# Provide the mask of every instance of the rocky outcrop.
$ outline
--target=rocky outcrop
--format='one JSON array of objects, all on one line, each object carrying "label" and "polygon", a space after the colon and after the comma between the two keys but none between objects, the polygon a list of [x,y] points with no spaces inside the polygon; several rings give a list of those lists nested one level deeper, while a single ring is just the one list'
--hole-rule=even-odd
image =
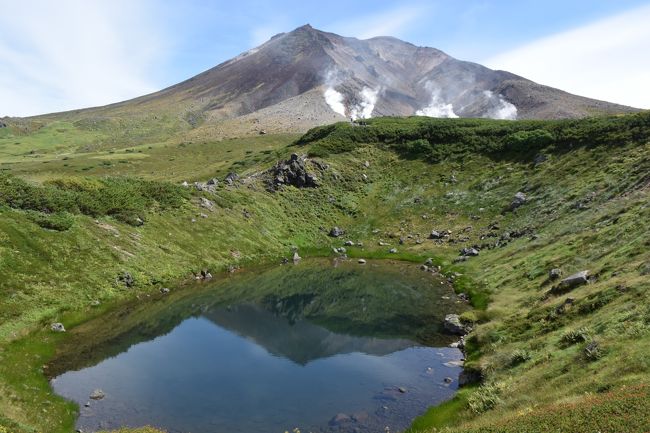
[{"label": "rocky outcrop", "polygon": [[464,335],[468,334],[471,330],[471,326],[462,322],[458,314],[450,314],[446,315],[443,323],[444,329],[448,332],[452,334],[459,335]]},{"label": "rocky outcrop", "polygon": [[569,291],[581,285],[589,283],[589,270],[585,270],[574,274],[561,280],[559,284],[552,289],[552,293],[564,293]]},{"label": "rocky outcrop", "polygon": [[308,171],[307,166],[307,159],[304,157],[300,157],[296,154],[292,154],[289,160],[278,162],[270,171],[272,178],[272,184],[275,189],[284,185],[290,185],[299,188],[313,188],[318,186],[318,181],[316,175]]},{"label": "rocky outcrop", "polygon": [[517,209],[523,205],[528,201],[527,196],[522,192],[517,192],[513,198],[508,208],[508,210],[513,211]]}]

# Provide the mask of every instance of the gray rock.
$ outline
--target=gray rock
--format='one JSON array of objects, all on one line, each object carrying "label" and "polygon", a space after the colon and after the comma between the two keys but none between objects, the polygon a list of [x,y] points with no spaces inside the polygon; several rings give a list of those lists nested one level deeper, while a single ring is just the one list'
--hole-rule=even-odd
[{"label": "gray rock", "polygon": [[442,380],[447,384],[451,384],[453,381],[454,380],[450,377],[446,377]]},{"label": "gray rock", "polygon": [[269,172],[272,179],[272,187],[274,189],[282,185],[290,185],[299,188],[305,188],[309,187],[313,188],[318,187],[318,180],[315,174],[308,171],[306,164],[307,160],[303,157],[300,157],[296,154],[292,154],[289,160],[278,162]]},{"label": "gray rock", "polygon": [[135,281],[132,275],[128,272],[125,272],[118,276],[118,281],[122,282],[127,288],[131,288],[135,283]]},{"label": "gray rock", "polygon": [[557,290],[562,291],[570,290],[581,285],[589,283],[589,270],[585,270],[574,274],[568,277],[563,279],[558,285]]},{"label": "gray rock", "polygon": [[366,264],[366,260],[364,259],[358,259],[358,263],[361,264]]},{"label": "gray rock", "polygon": [[218,185],[219,181],[219,180],[215,178],[211,178],[213,179],[208,180],[207,185],[211,186],[215,186]]},{"label": "gray rock", "polygon": [[62,333],[62,332],[66,332],[65,328],[63,324],[59,322],[55,323],[52,323],[50,328],[51,328],[52,331]]},{"label": "gray rock", "polygon": [[398,252],[398,250],[394,248],[391,248],[389,251],[390,254],[394,254]]},{"label": "gray rock", "polygon": [[301,258],[298,253],[297,250],[295,253],[294,251],[293,258],[293,262],[296,263],[300,261],[301,259]]},{"label": "gray rock", "polygon": [[477,256],[479,255],[479,251],[475,248],[464,248],[460,251],[460,255],[462,256],[469,257]]},{"label": "gray rock", "polygon": [[238,174],[231,172],[224,178],[224,182],[228,184],[229,185],[233,185],[239,178]]},{"label": "gray rock", "polygon": [[432,266],[433,264],[433,260],[432,258],[428,258],[425,262],[424,265],[427,266]]},{"label": "gray rock", "polygon": [[349,240],[345,242],[344,245],[345,246],[354,246],[354,242],[350,240]]},{"label": "gray rock", "polygon": [[538,154],[534,159],[533,163],[534,163],[535,166],[542,164],[548,160],[548,158],[546,155],[542,154]]},{"label": "gray rock", "polygon": [[398,387],[398,391],[401,393],[406,393],[407,391],[407,389],[403,387]]},{"label": "gray rock", "polygon": [[441,239],[445,237],[444,233],[436,231],[437,230],[432,230],[429,236],[429,239]]},{"label": "gray rock", "polygon": [[345,234],[345,232],[341,229],[337,227],[334,227],[330,230],[329,235],[331,237],[339,237]]},{"label": "gray rock", "polygon": [[552,280],[556,280],[560,278],[562,274],[562,273],[561,269],[557,268],[556,268],[549,270],[549,279]]},{"label": "gray rock", "polygon": [[160,291],[162,294],[166,294],[170,293],[170,289],[168,288],[161,288]]},{"label": "gray rock", "polygon": [[100,400],[104,398],[105,398],[105,393],[100,389],[96,389],[90,394],[89,398],[93,400]]},{"label": "gray rock", "polygon": [[200,206],[204,208],[209,210],[213,210],[215,205],[214,206],[214,202],[204,197],[201,197],[200,200]]},{"label": "gray rock", "polygon": [[510,202],[509,210],[513,211],[518,208],[520,207],[527,202],[527,196],[522,192],[517,192],[514,197],[511,203]]},{"label": "gray rock", "polygon": [[458,314],[449,314],[445,316],[443,325],[445,330],[450,333],[457,335],[465,335],[471,331],[471,327],[467,325],[462,323]]}]

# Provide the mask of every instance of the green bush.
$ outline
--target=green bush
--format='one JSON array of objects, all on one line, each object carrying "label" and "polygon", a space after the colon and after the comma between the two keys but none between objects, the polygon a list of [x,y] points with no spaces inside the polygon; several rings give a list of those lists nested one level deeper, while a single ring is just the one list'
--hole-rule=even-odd
[{"label": "green bush", "polygon": [[61,212],[52,214],[48,214],[32,211],[28,211],[27,216],[28,214],[29,219],[41,227],[47,229],[58,231],[65,231],[71,228],[74,224],[74,219],[72,215],[66,212]]},{"label": "green bush", "polygon": [[528,351],[521,349],[517,349],[519,350],[516,350],[511,354],[509,364],[511,367],[519,365],[526,362],[531,359],[531,355]]},{"label": "green bush", "polygon": [[[60,179],[37,185],[7,174],[0,174],[0,203],[15,209],[38,212],[44,215],[65,214],[65,213],[89,215],[94,217],[110,216],[129,224],[140,224],[146,212],[159,208],[163,209],[178,208],[189,198],[189,193],[185,188],[169,183],[122,177],[112,177],[101,179],[82,178],[78,179]],[[66,216],[50,217],[32,217],[38,224],[64,227]]]},{"label": "green bush", "polygon": [[588,329],[584,328],[580,328],[575,330],[569,330],[562,334],[560,341],[561,345],[566,347],[585,342],[590,339],[590,333]]},{"label": "green bush", "polygon": [[472,394],[468,397],[468,406],[471,411],[477,414],[480,414],[492,409],[502,402],[499,396],[502,391],[502,387],[497,384],[486,384],[481,386]]}]

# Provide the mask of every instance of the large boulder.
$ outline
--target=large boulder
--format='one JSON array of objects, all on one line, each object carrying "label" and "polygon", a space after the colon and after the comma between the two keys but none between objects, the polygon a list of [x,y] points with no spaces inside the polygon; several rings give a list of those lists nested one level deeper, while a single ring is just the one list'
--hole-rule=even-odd
[{"label": "large boulder", "polygon": [[458,314],[450,314],[446,315],[443,323],[444,329],[448,332],[452,334],[459,335],[464,335],[468,334],[471,330],[471,326],[462,322]]},{"label": "large boulder", "polygon": [[312,173],[309,172],[306,166],[306,158],[300,157],[296,154],[292,154],[289,160],[278,162],[270,171],[274,187],[278,187],[282,185],[290,185],[298,188],[313,187],[318,187],[318,182],[317,177]]},{"label": "large boulder", "polygon": [[559,285],[553,290],[556,292],[565,292],[573,289],[581,285],[589,283],[589,270],[584,270],[569,276],[560,281]]}]

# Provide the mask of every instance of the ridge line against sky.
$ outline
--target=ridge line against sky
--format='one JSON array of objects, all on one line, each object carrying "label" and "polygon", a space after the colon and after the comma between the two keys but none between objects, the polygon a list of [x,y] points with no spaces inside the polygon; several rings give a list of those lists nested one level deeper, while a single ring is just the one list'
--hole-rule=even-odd
[{"label": "ridge line against sky", "polygon": [[259,0],[241,0],[236,7],[224,1],[189,0],[182,4],[163,0],[97,0],[90,2],[82,0],[24,0],[20,2],[0,0],[0,105],[0,115],[25,116],[113,103],[150,93],[189,78],[263,42],[273,35],[309,23],[321,30],[363,38],[383,35],[394,36],[415,44],[438,48],[459,59],[474,61],[496,69],[504,69],[542,83],[580,95],[650,109],[650,90],[646,78],[650,73],[650,56],[645,53],[650,41],[650,0],[588,1],[549,0],[545,2],[469,0],[463,2],[363,0],[352,4],[334,0],[326,8],[322,4],[293,0],[281,0],[270,5]]}]

